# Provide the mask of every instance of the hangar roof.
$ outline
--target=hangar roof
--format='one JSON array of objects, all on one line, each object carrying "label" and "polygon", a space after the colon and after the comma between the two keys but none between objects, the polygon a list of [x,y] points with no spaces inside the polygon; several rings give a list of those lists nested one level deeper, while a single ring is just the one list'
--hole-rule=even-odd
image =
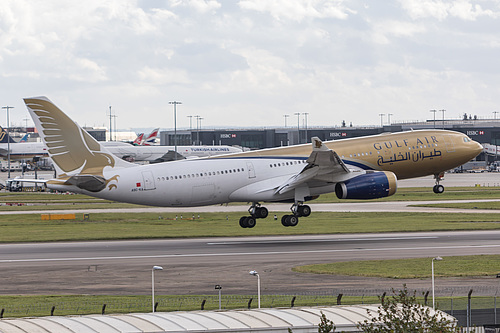
[{"label": "hangar roof", "polygon": [[[354,305],[350,306],[288,308],[214,311],[173,312],[140,313],[107,315],[97,315],[77,316],[4,319],[0,320],[0,332],[8,333],[31,332],[77,332],[81,333],[92,332],[219,332],[244,332],[253,331],[260,332],[271,331],[275,332],[280,331],[287,332],[288,328],[292,328],[294,333],[307,332],[317,332],[317,326],[320,322],[321,311],[336,325],[338,331],[357,332],[356,324],[369,318],[366,310],[377,312],[377,305]],[[442,313],[450,319],[454,318]]]}]

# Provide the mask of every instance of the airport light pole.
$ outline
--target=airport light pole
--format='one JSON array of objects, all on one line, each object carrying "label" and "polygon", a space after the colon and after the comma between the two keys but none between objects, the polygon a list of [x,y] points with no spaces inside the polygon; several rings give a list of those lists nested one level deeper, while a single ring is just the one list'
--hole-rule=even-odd
[{"label": "airport light pole", "polygon": [[389,113],[387,114],[388,118],[388,124],[391,125],[390,117],[394,114],[390,113]]},{"label": "airport light pole", "polygon": [[436,119],[436,114],[437,110],[433,109],[434,110],[430,110],[430,112],[434,113],[433,127],[435,130],[436,126],[435,127]]},{"label": "airport light pole", "polygon": [[5,106],[1,108],[4,109],[6,109],[7,113],[7,124],[6,128],[8,145],[7,146],[8,150],[7,155],[8,153],[7,159],[8,157],[8,178],[10,179],[11,174],[10,161],[10,139],[9,130],[10,126],[9,117],[9,110],[15,107],[10,106]]},{"label": "airport light pole", "polygon": [[432,299],[433,309],[435,309],[435,293],[434,276],[434,261],[440,261],[444,259],[438,256],[434,258],[432,258],[431,267],[431,271],[432,289]]},{"label": "airport light pole", "polygon": [[496,111],[491,112],[494,114],[494,120],[498,119],[497,118],[497,114],[500,112]]},{"label": "airport light pole", "polygon": [[176,107],[178,104],[182,104],[182,102],[176,101],[172,101],[168,103],[171,104],[173,104],[174,108],[174,136],[175,154],[175,161],[177,158],[177,139],[176,122]]},{"label": "airport light pole", "polygon": [[438,111],[442,112],[443,119],[442,117],[443,124],[441,125],[443,125],[442,129],[446,128],[445,127],[445,114],[446,110],[444,109]]},{"label": "airport light pole", "polygon": [[286,129],[287,125],[287,119],[289,116],[290,115],[286,114],[284,116],[283,114],[284,120],[284,126]]},{"label": "airport light pole", "polygon": [[383,117],[386,115],[382,113],[379,114],[379,115],[381,119],[380,122],[381,127],[383,127]]},{"label": "airport light pole", "polygon": [[298,137],[298,143],[300,144],[300,118],[300,114],[301,113],[297,112],[293,114],[297,116],[297,121]]},{"label": "airport light pole", "polygon": [[219,300],[219,310],[221,310],[221,291],[222,287],[219,285],[215,285],[215,290],[218,290]]},{"label": "airport light pole", "polygon": [[153,266],[152,271],[152,310],[153,314],[155,311],[155,302],[154,281],[154,272],[158,270],[163,270],[163,267],[159,266]]},{"label": "airport light pole", "polygon": [[304,126],[305,124],[305,140],[307,144],[308,141],[308,135],[307,131],[308,129],[307,122],[307,118],[309,113],[306,112],[301,114],[305,115],[304,116],[305,122]]},{"label": "airport light pole", "polygon": [[258,307],[260,310],[261,304],[260,287],[260,277],[257,271],[253,270],[249,272],[250,275],[257,276],[258,282]]},{"label": "airport light pole", "polygon": [[200,116],[198,115],[193,116],[196,118],[196,128],[197,134],[196,145],[199,145],[199,120]]}]

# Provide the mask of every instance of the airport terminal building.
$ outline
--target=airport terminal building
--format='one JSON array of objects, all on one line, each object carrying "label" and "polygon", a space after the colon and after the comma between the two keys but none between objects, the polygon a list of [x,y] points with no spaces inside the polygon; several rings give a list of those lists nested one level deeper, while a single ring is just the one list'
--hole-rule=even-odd
[{"label": "airport terminal building", "polygon": [[[397,132],[410,130],[431,129],[443,129],[457,131],[466,134],[472,139],[482,144],[500,145],[500,120],[494,119],[470,119],[465,117],[460,120],[428,120],[424,122],[408,122],[394,123],[384,126],[360,127],[347,126],[327,127],[312,127],[308,128],[292,127],[249,129],[227,129],[177,130],[177,145],[227,145],[247,147],[251,149],[258,149],[292,145],[309,142],[311,137],[316,136],[324,141],[358,137],[370,135],[375,135],[388,132]],[[174,145],[174,130],[160,132],[160,145]],[[496,157],[482,154],[477,159],[493,161]]]}]

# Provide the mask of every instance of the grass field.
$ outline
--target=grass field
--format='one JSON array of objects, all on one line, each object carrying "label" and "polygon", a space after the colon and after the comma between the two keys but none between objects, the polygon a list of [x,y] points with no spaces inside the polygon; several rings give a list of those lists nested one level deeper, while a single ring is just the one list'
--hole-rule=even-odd
[{"label": "grass field", "polygon": [[[416,258],[414,259],[380,260],[346,262],[342,262],[294,267],[292,271],[308,273],[355,276],[377,277],[401,279],[422,278],[431,278],[431,269],[430,269],[432,258]],[[483,276],[496,276],[500,271],[500,255],[480,255],[476,256],[456,256],[446,257],[441,261],[434,263],[435,277]]]},{"label": "grass field", "polygon": [[251,229],[241,228],[238,223],[241,213],[204,213],[194,214],[187,212],[174,214],[136,213],[97,213],[89,214],[89,220],[83,220],[83,214],[77,214],[77,220],[42,220],[40,214],[26,214],[4,215],[0,221],[0,243],[16,242],[65,241],[92,240],[146,239],[158,238],[236,236],[281,235],[390,232],[454,230],[488,230],[500,228],[500,213],[485,214],[407,213],[359,213],[355,212],[339,213],[317,212],[307,218],[302,218],[296,227],[284,227],[270,216],[266,219],[258,220],[257,226]]},{"label": "grass field", "polygon": [[[35,316],[48,316],[52,314],[58,316],[71,315],[101,314],[105,305],[104,312],[108,314],[142,312],[152,312],[151,295],[128,296],[96,295],[65,295],[63,296],[0,296],[0,311],[4,309],[3,318]],[[156,295],[155,300],[158,304],[157,311],[186,311],[201,310],[201,305],[205,300],[203,310],[217,310],[219,305],[218,296],[214,295],[167,296],[163,295]],[[336,305],[338,295],[270,295],[262,294],[261,299],[261,306],[265,308],[290,307],[293,303],[295,307],[308,306],[327,306]],[[223,294],[221,300],[221,309],[246,309],[251,298],[251,308],[257,307],[257,295],[227,295]],[[438,297],[437,302],[437,307],[442,310],[466,310],[467,297]],[[364,304],[380,304],[379,296],[354,296],[344,295],[341,299],[341,305]],[[494,307],[494,297],[473,297],[472,304],[473,309],[490,308]],[[423,295],[416,295],[419,304],[426,304]],[[389,289],[386,296],[393,295]],[[428,302],[432,301],[428,298]]]}]

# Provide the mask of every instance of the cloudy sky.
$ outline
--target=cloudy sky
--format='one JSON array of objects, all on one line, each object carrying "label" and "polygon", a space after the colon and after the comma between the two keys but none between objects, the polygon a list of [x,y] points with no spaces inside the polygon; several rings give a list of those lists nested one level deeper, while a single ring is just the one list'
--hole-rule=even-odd
[{"label": "cloudy sky", "polygon": [[[11,125],[24,125],[28,115],[22,97],[46,95],[81,125],[102,126],[109,124],[109,105],[117,116],[117,128],[124,129],[173,127],[173,107],[167,103],[175,100],[183,102],[178,107],[178,127],[189,127],[189,115],[203,116],[202,127],[232,126],[245,127],[284,126],[284,114],[289,114],[288,126],[297,126],[297,112],[308,113],[308,126],[339,125],[344,120],[355,125],[380,124],[380,113],[391,113],[394,121],[432,119],[431,109],[446,109],[446,117],[459,117],[465,112],[490,119],[495,111],[500,111],[500,0],[385,0],[105,0],[72,1],[68,0],[3,0],[0,9],[0,104],[14,106],[10,113]],[[1,110],[0,124],[6,124],[6,111]]]}]

